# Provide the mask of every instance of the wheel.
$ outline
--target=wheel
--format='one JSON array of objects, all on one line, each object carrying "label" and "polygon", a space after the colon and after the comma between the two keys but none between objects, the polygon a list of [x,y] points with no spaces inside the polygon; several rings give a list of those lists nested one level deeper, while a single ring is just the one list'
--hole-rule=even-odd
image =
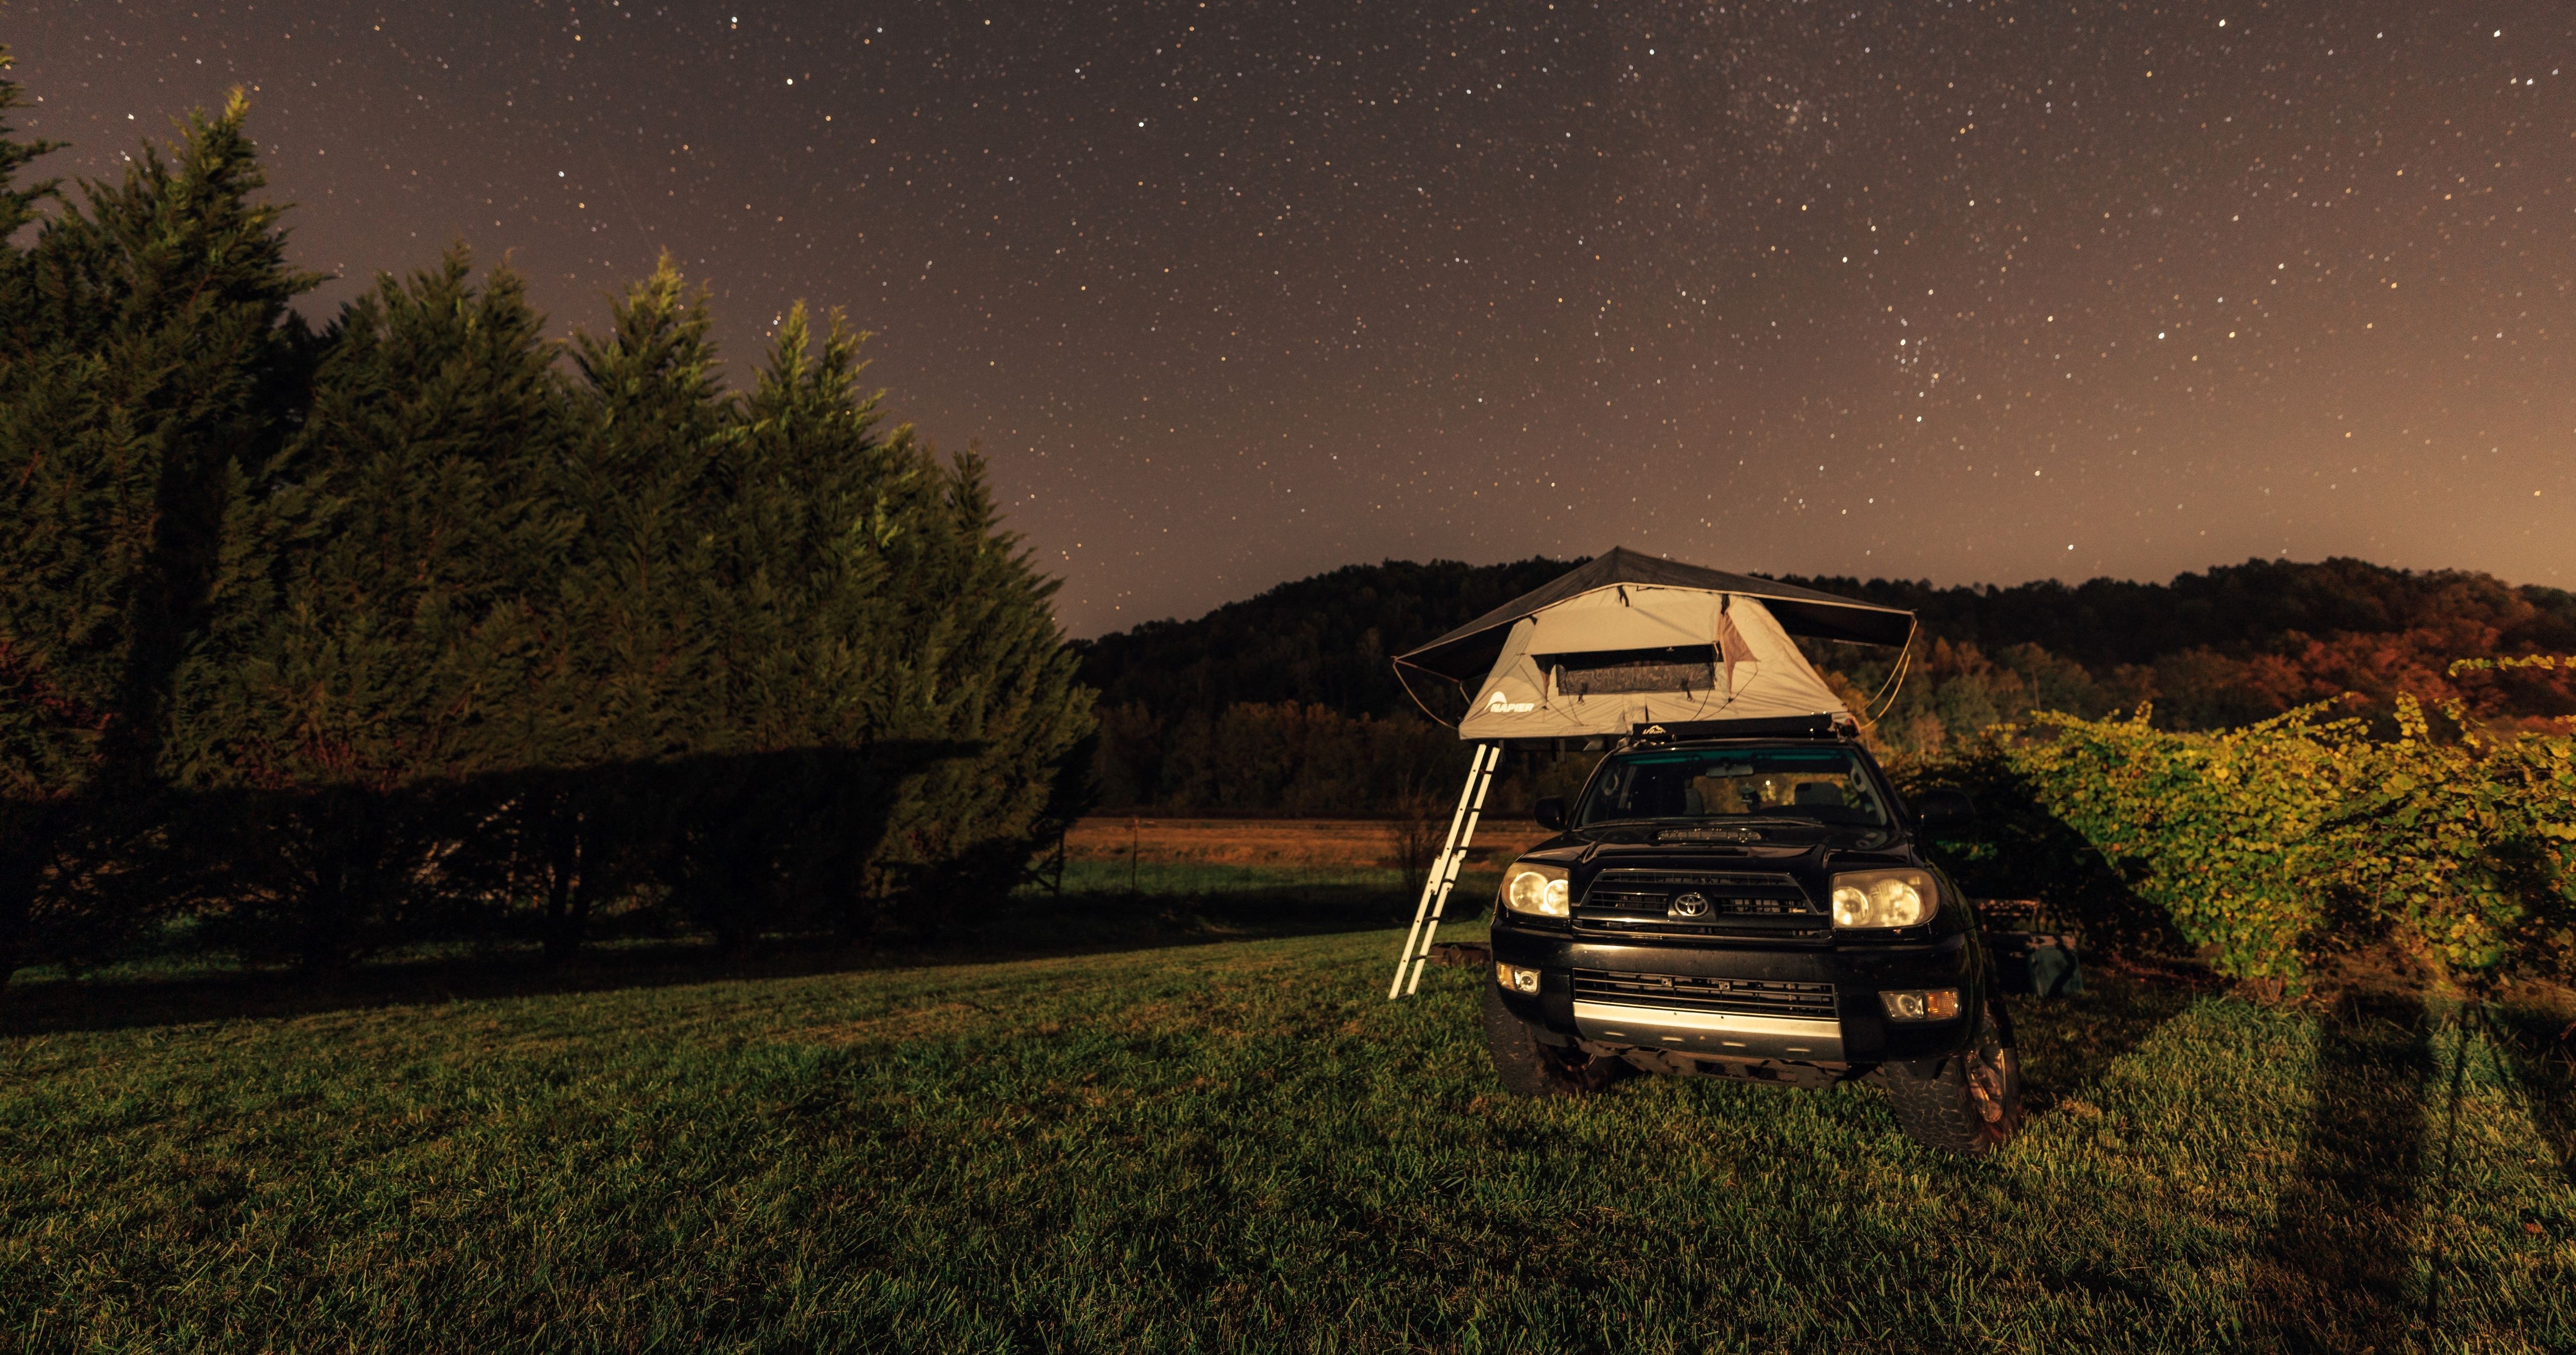
[{"label": "wheel", "polygon": [[1990,1153],[2017,1133],[2023,1119],[2021,1081],[2008,1027],[1991,998],[1980,1016],[1976,1043],[1968,1053],[1943,1059],[1933,1076],[1920,1076],[1901,1064],[1882,1065],[1878,1075],[1902,1130],[1925,1147],[1977,1157]]},{"label": "wheel", "polygon": [[1629,1070],[1625,1062],[1560,1049],[1541,1043],[1529,1025],[1505,1007],[1499,986],[1488,979],[1483,988],[1483,1024],[1488,1048],[1501,1084],[1510,1094],[1527,1097],[1565,1096],[1597,1093],[1605,1090]]}]

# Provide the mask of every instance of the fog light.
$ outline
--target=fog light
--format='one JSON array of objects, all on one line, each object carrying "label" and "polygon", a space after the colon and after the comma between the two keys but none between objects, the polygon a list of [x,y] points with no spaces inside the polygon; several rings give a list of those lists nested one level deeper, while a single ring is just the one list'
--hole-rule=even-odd
[{"label": "fog light", "polygon": [[1958,991],[1953,989],[1933,990],[1900,990],[1882,991],[1880,997],[1888,1019],[1901,1021],[1947,1020],[1956,1018],[1960,1008]]},{"label": "fog light", "polygon": [[1497,963],[1495,967],[1498,984],[1509,991],[1533,995],[1538,993],[1540,985],[1540,973],[1537,969]]}]

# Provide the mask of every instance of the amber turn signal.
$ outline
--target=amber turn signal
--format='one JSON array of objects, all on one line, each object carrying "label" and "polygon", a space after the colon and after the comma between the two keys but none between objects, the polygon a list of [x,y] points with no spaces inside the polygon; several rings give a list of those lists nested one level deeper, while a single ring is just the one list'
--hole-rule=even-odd
[{"label": "amber turn signal", "polygon": [[1954,989],[1932,990],[1890,990],[1881,992],[1880,997],[1886,1017],[1898,1021],[1926,1021],[1956,1019],[1960,1010],[1960,994]]}]

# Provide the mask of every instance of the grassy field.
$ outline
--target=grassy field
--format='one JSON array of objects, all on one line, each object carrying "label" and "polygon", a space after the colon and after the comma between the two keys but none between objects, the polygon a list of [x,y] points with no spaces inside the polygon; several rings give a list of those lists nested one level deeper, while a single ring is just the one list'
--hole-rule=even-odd
[{"label": "grassy field", "polygon": [[151,979],[18,995],[0,1065],[0,1349],[997,1349],[1001,1350],[2576,1349],[2576,1203],[2568,1067],[2549,1039],[2389,996],[2320,1015],[2099,976],[2092,994],[2016,1008],[2040,1115],[1996,1161],[1964,1164],[1912,1148],[1869,1088],[1806,1094],[1651,1078],[1582,1103],[1502,1098],[1475,1035],[1475,970],[1433,969],[1416,1000],[1381,1000],[1396,938],[1383,892],[1327,906],[1291,892],[1221,900],[1022,900],[1008,929],[1031,958],[954,964],[931,952],[718,975],[674,957],[607,957],[585,971],[452,994],[428,971],[329,991],[191,980],[155,1006]]},{"label": "grassy field", "polygon": [[[1123,864],[1133,854],[1148,862],[1250,865],[1280,868],[1335,866],[1394,867],[1402,831],[1396,823],[1369,820],[1148,818],[1103,815],[1080,819],[1067,834],[1068,855],[1075,860]],[[1471,862],[1493,867],[1550,834],[1524,819],[1481,820],[1470,846]],[[1445,814],[1428,826],[1435,845],[1448,826]]]},{"label": "grassy field", "polygon": [[[1214,895],[1293,890],[1367,890],[1399,897],[1409,911],[1414,896],[1406,887],[1399,825],[1382,821],[1305,819],[1267,820],[1097,816],[1080,820],[1067,835],[1064,886],[1070,892],[1110,894]],[[1483,907],[1502,864],[1548,833],[1525,820],[1480,824],[1458,898],[1462,906]],[[1448,825],[1445,817],[1429,825],[1432,851]],[[1462,888],[1469,882],[1481,882],[1481,891]]]}]

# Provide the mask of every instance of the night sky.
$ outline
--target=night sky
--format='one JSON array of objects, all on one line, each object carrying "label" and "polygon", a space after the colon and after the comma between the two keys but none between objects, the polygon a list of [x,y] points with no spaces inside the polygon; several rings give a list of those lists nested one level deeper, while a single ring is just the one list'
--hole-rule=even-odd
[{"label": "night sky", "polygon": [[317,317],[378,270],[420,267],[452,236],[523,268],[560,332],[605,322],[605,292],[667,250],[713,286],[723,341],[739,370],[793,298],[846,307],[864,328],[892,410],[950,447],[980,439],[1077,635],[1187,613],[1343,562],[1445,556],[1481,561],[1629,546],[1729,569],[1991,581],[2169,574],[2252,556],[2345,554],[2576,588],[2576,6],[2564,3],[2038,4],[1302,3],[804,4],[499,0],[466,6],[15,0],[0,19],[32,98],[21,128],[75,143],[42,169],[101,176],[174,115],[245,83],[302,266],[336,272]]}]

